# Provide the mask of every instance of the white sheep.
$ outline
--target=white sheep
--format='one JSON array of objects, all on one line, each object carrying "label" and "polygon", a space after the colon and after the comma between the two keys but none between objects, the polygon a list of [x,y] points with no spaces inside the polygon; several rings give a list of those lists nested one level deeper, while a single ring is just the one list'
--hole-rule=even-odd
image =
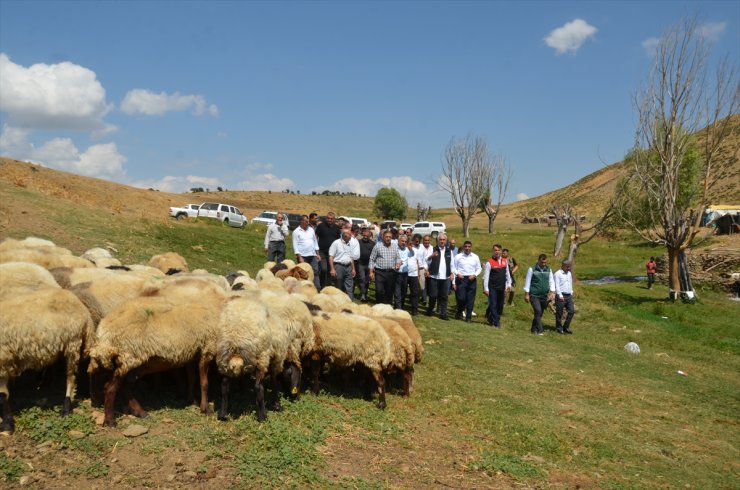
[{"label": "white sheep", "polygon": [[319,374],[325,361],[340,367],[350,368],[357,366],[364,366],[369,370],[375,381],[379,395],[379,408],[386,408],[384,371],[391,365],[392,359],[391,339],[380,324],[372,319],[351,313],[326,313],[314,306],[308,305],[312,313],[315,342],[310,358],[313,370],[313,391],[316,395],[319,390]]},{"label": "white sheep", "polygon": [[70,250],[57,246],[51,241],[35,237],[28,237],[22,240],[19,240],[11,238],[7,238],[0,243],[0,251],[19,249],[40,249],[52,253],[63,255],[73,255]]},{"label": "white sheep", "polygon": [[157,269],[164,273],[169,275],[181,272],[185,272],[189,271],[186,260],[179,254],[175,252],[168,252],[163,254],[154,255],[148,263],[148,265]]},{"label": "white sheep", "polygon": [[41,247],[35,248],[13,248],[0,251],[0,263],[13,262],[24,262],[35,263],[45,268],[49,269],[59,267],[95,267],[95,264],[87,260],[67,253],[63,253],[55,249],[50,249]]},{"label": "white sheep", "polygon": [[219,371],[222,375],[222,399],[218,414],[219,420],[225,420],[228,412],[228,397],[230,389],[230,379],[254,372],[258,420],[263,421],[266,417],[263,379],[269,374],[272,381],[275,397],[274,408],[280,410],[279,391],[277,387],[277,377],[283,370],[283,366],[292,340],[287,329],[283,328],[281,319],[273,316],[267,304],[250,297],[234,296],[226,301],[220,316],[216,361]]},{"label": "white sheep", "polygon": [[[156,289],[144,291],[142,295],[127,302],[111,311],[100,323],[97,330],[95,344],[91,350],[90,373],[102,368],[114,371],[105,388],[105,426],[115,426],[114,407],[116,394],[124,377],[135,378],[150,373],[183,366],[194,360],[198,359],[201,393],[200,408],[203,413],[210,413],[207,396],[208,384],[208,365],[215,356],[219,317],[226,294],[221,288],[206,280],[193,277],[185,277],[177,281],[169,282]],[[147,413],[131,394],[127,403],[135,416],[145,417]]]},{"label": "white sheep", "polygon": [[34,263],[20,262],[8,262],[0,264],[0,297],[8,297],[11,292],[23,292],[45,288],[60,288],[50,271]]},{"label": "white sheep", "polygon": [[38,370],[51,365],[62,355],[66,362],[66,390],[62,411],[63,416],[70,413],[76,388],[76,373],[81,352],[86,354],[93,338],[94,328],[89,312],[72,293],[57,287],[44,287],[24,292],[14,292],[7,296],[0,297],[0,386],[0,401],[3,406],[1,432],[12,432],[14,428],[14,420],[9,401],[8,382],[26,370]]}]

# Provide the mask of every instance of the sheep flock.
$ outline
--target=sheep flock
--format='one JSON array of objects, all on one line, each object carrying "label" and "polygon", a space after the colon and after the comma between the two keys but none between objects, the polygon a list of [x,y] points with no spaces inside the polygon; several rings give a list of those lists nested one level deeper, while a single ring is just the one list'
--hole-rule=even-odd
[{"label": "sheep flock", "polygon": [[104,426],[116,426],[116,412],[124,411],[143,418],[148,414],[137,398],[138,379],[162,371],[183,381],[188,401],[197,400],[201,412],[210,415],[209,380],[220,380],[220,400],[213,400],[219,420],[229,420],[229,398],[231,391],[249,389],[243,379],[253,379],[258,420],[266,420],[266,388],[272,393],[271,409],[280,411],[282,394],[297,400],[305,384],[316,395],[327,372],[336,371],[347,382],[355,382],[369,398],[376,392],[380,409],[386,408],[386,389],[398,379],[403,398],[413,391],[414,365],[423,359],[423,342],[409,313],[386,306],[353,303],[346,294],[330,286],[318,293],[313,284],[313,270],[305,264],[267,262],[253,275],[241,270],[222,276],[203,270],[190,271],[184,258],[173,251],[154,256],[146,265],[124,265],[104,248],[92,248],[79,257],[47,240],[31,237],[21,240],[9,238],[0,243],[0,403],[2,407],[0,432],[12,433],[15,427],[10,396],[13,380],[27,370],[52,369],[61,358],[65,361],[66,390],[61,415],[71,413],[79,377],[87,378],[91,403],[104,406]]}]

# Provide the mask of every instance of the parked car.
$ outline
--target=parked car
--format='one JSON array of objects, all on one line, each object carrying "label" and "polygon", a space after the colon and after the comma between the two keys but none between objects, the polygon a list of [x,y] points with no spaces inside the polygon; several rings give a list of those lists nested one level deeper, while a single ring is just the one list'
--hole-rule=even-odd
[{"label": "parked car", "polygon": [[299,226],[302,215],[300,214],[290,213],[286,213],[286,214],[288,221],[288,227],[290,231],[296,230],[295,229]]},{"label": "parked car", "polygon": [[430,235],[436,238],[439,233],[444,233],[446,229],[446,225],[442,222],[436,222],[423,221],[413,224],[413,230],[415,234],[417,233],[423,236]]},{"label": "parked car", "polygon": [[394,220],[385,220],[387,221],[383,221],[380,225],[380,230],[386,229],[390,229],[397,228],[397,222]]},{"label": "parked car", "polygon": [[248,220],[238,208],[232,205],[222,203],[206,202],[201,204],[198,210],[198,217],[207,217],[217,219],[229,225],[229,226],[242,228],[248,224]]},{"label": "parked car", "polygon": [[184,219],[188,217],[197,217],[198,213],[199,205],[193,204],[187,204],[181,207],[170,207],[169,212],[170,216],[174,217],[179,220]]},{"label": "parked car", "polygon": [[266,226],[275,223],[277,215],[277,211],[264,211],[257,216],[258,217],[253,218],[252,223],[255,224],[263,224]]},{"label": "parked car", "polygon": [[399,229],[404,230],[406,230],[410,228],[413,230],[413,225],[409,223],[402,223],[399,225]]},{"label": "parked car", "polygon": [[367,219],[363,218],[356,217],[340,216],[341,219],[344,219],[344,221],[353,225],[356,225],[360,227],[366,226],[366,227],[370,225],[370,223]]}]

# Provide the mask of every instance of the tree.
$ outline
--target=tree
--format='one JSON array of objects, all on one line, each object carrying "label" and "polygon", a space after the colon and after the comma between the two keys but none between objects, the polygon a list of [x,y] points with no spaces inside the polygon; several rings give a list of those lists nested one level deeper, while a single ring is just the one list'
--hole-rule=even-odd
[{"label": "tree", "polygon": [[429,216],[431,212],[432,207],[428,206],[424,207],[420,202],[417,202],[417,208],[416,221],[418,222],[423,221],[427,221]]},{"label": "tree", "polygon": [[494,164],[488,150],[487,144],[483,138],[469,135],[460,140],[451,139],[445,149],[442,167],[442,176],[438,185],[450,194],[453,208],[462,221],[464,237],[469,237],[469,226],[471,218],[480,211],[480,205],[486,194],[490,190],[492,169]]},{"label": "tree", "polygon": [[[730,134],[730,116],[737,112],[740,96],[737,66],[730,64],[727,58],[718,63],[715,73],[709,74],[710,48],[703,36],[696,17],[686,20],[670,29],[658,42],[653,66],[646,86],[635,95],[634,101],[638,117],[634,148],[628,158],[633,168],[631,179],[624,183],[625,192],[619,210],[621,218],[644,239],[667,248],[670,297],[675,300],[680,295],[693,298],[688,279],[681,288],[680,259],[701,230],[700,223],[703,209],[708,205],[708,192],[716,178],[713,171],[721,146]],[[696,179],[691,179],[691,166],[697,165]],[[634,213],[636,206],[642,207],[644,214],[639,216]],[[698,145],[698,156],[693,153],[693,144]],[[694,136],[703,127],[702,135]]]},{"label": "tree", "polygon": [[[481,210],[486,213],[488,220],[488,234],[493,233],[493,224],[499,211],[501,205],[505,199],[510,181],[512,176],[512,170],[503,155],[498,155],[493,158],[493,166],[489,177],[490,182],[485,184],[487,190],[481,203]],[[493,199],[495,190],[496,200]]]},{"label": "tree", "polygon": [[380,188],[376,194],[374,202],[374,214],[385,220],[396,219],[402,220],[406,218],[408,207],[407,201],[395,188]]}]

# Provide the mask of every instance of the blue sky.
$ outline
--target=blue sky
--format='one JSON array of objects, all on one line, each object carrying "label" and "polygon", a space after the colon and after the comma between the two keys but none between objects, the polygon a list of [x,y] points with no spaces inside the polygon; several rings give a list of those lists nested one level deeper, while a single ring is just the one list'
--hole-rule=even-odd
[{"label": "blue sky", "polygon": [[194,186],[235,190],[345,190],[374,195],[379,186],[390,185],[405,193],[412,207],[416,201],[449,208],[449,199],[435,184],[441,173],[441,154],[451,138],[472,134],[484,137],[493,153],[505,156],[514,171],[506,201],[548,193],[621,158],[633,143],[635,118],[631,98],[650,70],[649,44],[684,16],[699,13],[706,37],[715,43],[715,52],[728,54],[736,64],[740,58],[740,1],[438,2],[374,2],[111,1],[95,2],[0,0],[0,154],[81,174],[162,191],[183,192]]}]

